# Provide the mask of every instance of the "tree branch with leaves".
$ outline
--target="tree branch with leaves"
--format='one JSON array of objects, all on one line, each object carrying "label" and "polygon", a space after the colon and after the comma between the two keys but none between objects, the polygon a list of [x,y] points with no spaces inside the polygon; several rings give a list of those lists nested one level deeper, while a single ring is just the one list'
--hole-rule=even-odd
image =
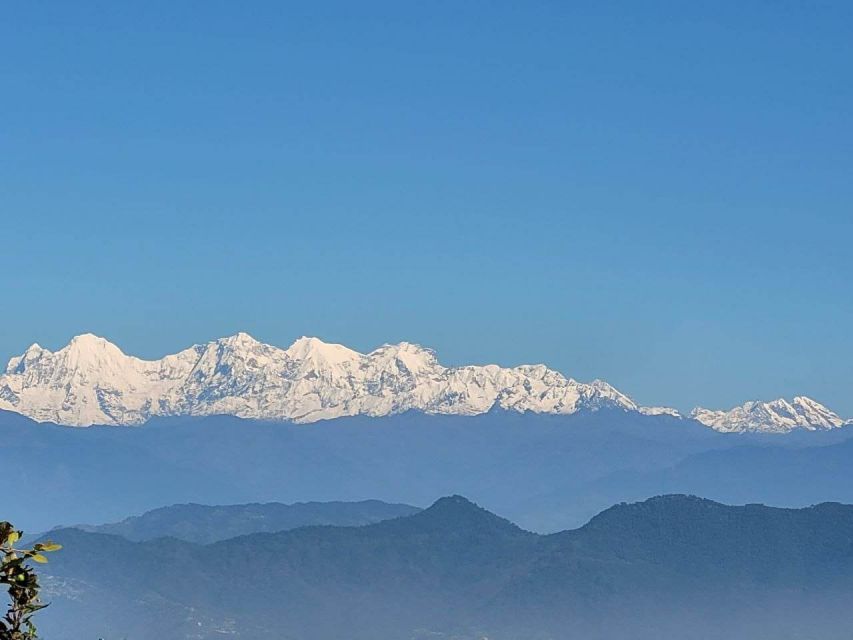
[{"label": "tree branch with leaves", "polygon": [[2,566],[0,566],[0,584],[8,585],[10,603],[7,612],[0,622],[0,640],[37,640],[37,631],[32,619],[35,613],[48,605],[39,599],[40,586],[38,582],[38,577],[30,562],[47,563],[46,553],[59,550],[62,546],[49,541],[38,543],[27,549],[20,549],[15,546],[22,536],[22,532],[17,530],[8,522],[0,522],[0,554],[2,554]]}]

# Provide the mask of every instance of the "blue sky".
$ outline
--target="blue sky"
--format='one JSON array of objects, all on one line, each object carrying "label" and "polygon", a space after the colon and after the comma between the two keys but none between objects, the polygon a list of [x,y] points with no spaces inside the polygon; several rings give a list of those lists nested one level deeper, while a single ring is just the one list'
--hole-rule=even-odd
[{"label": "blue sky", "polygon": [[4,265],[0,357],[12,356],[34,340],[53,349],[84,330],[104,335],[131,353],[151,358],[240,329],[281,346],[306,333],[364,350],[403,338],[436,348],[445,364],[544,362],[578,379],[604,378],[645,404],[726,407],[751,399],[805,393],[853,417],[853,82],[853,4],[845,2],[614,3],[500,2],[278,3],[42,3],[6,5],[0,21],[0,208]]}]

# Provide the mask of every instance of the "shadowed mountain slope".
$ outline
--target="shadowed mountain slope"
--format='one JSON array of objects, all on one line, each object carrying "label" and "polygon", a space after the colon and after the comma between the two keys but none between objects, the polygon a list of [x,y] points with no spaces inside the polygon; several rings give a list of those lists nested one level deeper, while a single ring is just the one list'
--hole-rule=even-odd
[{"label": "shadowed mountain slope", "polygon": [[76,525],[76,528],[91,532],[119,535],[130,540],[139,541],[168,537],[204,544],[253,533],[281,531],[316,525],[359,526],[418,513],[419,508],[403,504],[389,504],[375,499],[357,502],[313,502],[289,504],[273,503],[256,503],[240,505],[213,506],[194,504],[181,504],[157,509],[113,523],[98,525]]}]

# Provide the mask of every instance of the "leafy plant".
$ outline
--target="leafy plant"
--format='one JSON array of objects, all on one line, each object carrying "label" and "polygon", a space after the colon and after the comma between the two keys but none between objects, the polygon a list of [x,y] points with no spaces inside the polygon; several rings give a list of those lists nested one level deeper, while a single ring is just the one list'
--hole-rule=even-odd
[{"label": "leafy plant", "polygon": [[14,545],[20,540],[22,532],[17,530],[8,522],[0,522],[0,554],[2,554],[2,566],[0,566],[0,584],[8,585],[10,603],[7,612],[0,622],[0,640],[34,640],[38,637],[36,628],[32,619],[35,613],[48,605],[40,601],[38,577],[30,563],[47,563],[45,553],[59,550],[62,546],[49,541],[35,544],[31,549],[19,549]]}]

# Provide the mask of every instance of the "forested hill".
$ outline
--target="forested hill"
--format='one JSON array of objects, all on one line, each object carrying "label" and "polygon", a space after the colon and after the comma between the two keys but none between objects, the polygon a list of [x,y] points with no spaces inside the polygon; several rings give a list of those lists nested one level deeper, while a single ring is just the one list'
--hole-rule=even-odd
[{"label": "forested hill", "polygon": [[233,637],[377,640],[436,637],[513,639],[585,637],[602,639],[680,637],[714,639],[843,638],[853,624],[853,507],[833,503],[795,510],[752,505],[733,507],[689,496],[666,496],[610,508],[579,529],[546,536],[530,533],[456,495],[413,515],[361,527],[308,527],[278,533],[244,536],[207,545],[168,540],[133,542],[120,537],[68,529],[50,534],[66,546],[46,568],[53,605],[42,616],[46,636],[60,640],[83,637],[221,638],[223,633]]}]

